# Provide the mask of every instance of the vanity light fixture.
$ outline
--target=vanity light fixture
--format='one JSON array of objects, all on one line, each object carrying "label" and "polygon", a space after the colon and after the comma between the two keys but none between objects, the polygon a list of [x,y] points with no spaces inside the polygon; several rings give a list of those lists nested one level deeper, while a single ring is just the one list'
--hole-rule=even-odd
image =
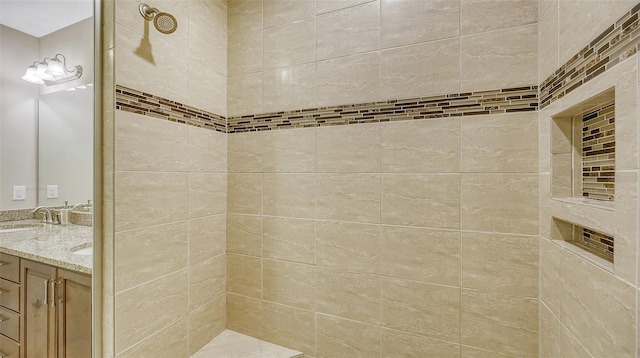
[{"label": "vanity light fixture", "polygon": [[52,58],[46,58],[40,62],[36,61],[32,65],[28,67],[26,72],[22,79],[28,82],[36,84],[45,84],[48,86],[59,84],[80,78],[82,75],[82,67],[79,65],[71,67],[66,67],[66,58],[61,54],[57,54]]}]

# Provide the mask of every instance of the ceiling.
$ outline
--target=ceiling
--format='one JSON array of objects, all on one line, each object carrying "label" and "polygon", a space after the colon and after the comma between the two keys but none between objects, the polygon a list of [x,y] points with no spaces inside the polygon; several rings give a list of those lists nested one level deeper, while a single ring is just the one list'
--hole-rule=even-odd
[{"label": "ceiling", "polygon": [[93,15],[93,0],[0,0],[0,24],[4,25],[33,36],[39,38],[46,35],[90,17]]}]

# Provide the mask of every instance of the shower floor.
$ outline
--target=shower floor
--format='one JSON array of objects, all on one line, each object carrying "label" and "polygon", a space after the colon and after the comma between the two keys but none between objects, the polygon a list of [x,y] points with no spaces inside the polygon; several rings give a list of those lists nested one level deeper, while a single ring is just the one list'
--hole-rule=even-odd
[{"label": "shower floor", "polygon": [[190,358],[294,358],[303,357],[302,353],[264,341],[230,330],[225,330],[192,356]]}]

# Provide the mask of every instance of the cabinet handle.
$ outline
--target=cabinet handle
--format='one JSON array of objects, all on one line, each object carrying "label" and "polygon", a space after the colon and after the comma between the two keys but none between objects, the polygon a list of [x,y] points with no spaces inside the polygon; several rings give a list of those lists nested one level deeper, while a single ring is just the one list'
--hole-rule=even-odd
[{"label": "cabinet handle", "polygon": [[0,316],[0,323],[4,322],[4,321],[8,320],[6,317]]},{"label": "cabinet handle", "polygon": [[44,295],[44,305],[46,306],[48,303],[48,295],[49,279],[45,280]]},{"label": "cabinet handle", "polygon": [[1,261],[0,262],[0,266],[8,265],[9,263]]},{"label": "cabinet handle", "polygon": [[64,299],[64,286],[62,285],[63,281],[61,280],[57,281],[56,284],[60,286],[60,289],[56,291],[57,293],[57,301],[58,303],[62,303]]},{"label": "cabinet handle", "polygon": [[5,293],[7,292],[1,289],[0,290],[0,295],[4,294]]},{"label": "cabinet handle", "polygon": [[51,283],[51,285],[52,297],[50,301],[51,305],[51,307],[55,307],[56,302],[55,297],[56,297],[55,292],[55,286],[56,284],[55,279],[52,279],[50,283]]},{"label": "cabinet handle", "polygon": [[9,357],[10,356],[5,353],[1,351],[0,352],[0,358],[1,358]]}]

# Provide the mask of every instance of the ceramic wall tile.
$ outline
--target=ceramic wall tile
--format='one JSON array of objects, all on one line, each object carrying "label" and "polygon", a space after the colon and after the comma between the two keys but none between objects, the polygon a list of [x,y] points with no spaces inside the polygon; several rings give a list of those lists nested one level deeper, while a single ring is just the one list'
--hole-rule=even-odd
[{"label": "ceramic wall tile", "polygon": [[380,223],[380,175],[376,174],[317,174],[317,179],[316,218],[320,219],[372,223]]},{"label": "ceramic wall tile", "polygon": [[519,113],[490,116],[473,116],[462,119],[461,144],[462,172],[485,172],[508,173],[521,172],[538,173],[538,121],[536,112],[530,113]]},{"label": "ceramic wall tile", "polygon": [[352,271],[368,273],[380,273],[380,230],[378,225],[331,221],[316,221],[316,263],[320,266],[324,266],[346,271]]},{"label": "ceramic wall tile", "polygon": [[316,0],[316,10],[317,14],[320,14],[334,11],[350,7],[369,2],[374,0]]},{"label": "ceramic wall tile", "polygon": [[227,150],[228,136],[224,133],[189,126],[189,172],[227,172]]},{"label": "ceramic wall tile", "polygon": [[579,337],[579,340],[592,355],[599,356],[605,355],[624,356],[630,356],[636,353],[635,344],[636,307],[635,300],[637,290],[632,286],[616,277],[570,252],[563,252],[562,259],[562,286],[560,316],[564,324],[574,336]]},{"label": "ceramic wall tile", "polygon": [[262,295],[262,284],[261,280],[262,272],[262,263],[260,258],[253,257],[228,253],[226,256],[227,260],[227,290],[228,292],[250,297],[260,299]]},{"label": "ceramic wall tile", "polygon": [[381,356],[385,358],[391,358],[400,356],[407,357],[416,357],[432,355],[438,357],[460,357],[460,347],[458,343],[449,342],[433,339],[423,336],[383,328],[381,334]]},{"label": "ceramic wall tile", "polygon": [[380,327],[368,325],[324,315],[317,315],[316,321],[317,327],[317,357],[371,357],[380,355]]},{"label": "ceramic wall tile", "polygon": [[253,215],[232,214],[228,214],[226,223],[227,231],[227,252],[260,257],[262,253],[262,217]]},{"label": "ceramic wall tile", "polygon": [[228,172],[262,172],[262,152],[263,148],[261,138],[263,137],[254,133],[240,133],[228,136]]},{"label": "ceramic wall tile", "polygon": [[262,201],[263,191],[262,174],[258,173],[239,173],[235,174],[228,174],[227,178],[228,182],[227,196],[228,198],[227,209],[229,213],[256,214],[262,214]]},{"label": "ceramic wall tile", "polygon": [[316,102],[317,106],[325,106],[369,102],[378,100],[380,91],[380,55],[376,52],[337,58],[329,60],[316,62]]},{"label": "ceramic wall tile", "polygon": [[288,23],[273,27],[267,28],[263,31],[264,43],[264,69],[270,69],[279,68],[312,62],[316,60],[316,21],[315,17],[309,17],[302,20]]},{"label": "ceramic wall tile", "polygon": [[309,264],[315,264],[315,224],[314,220],[274,217],[265,216],[263,219],[263,257],[273,259],[290,261]]},{"label": "ceramic wall tile", "polygon": [[[271,173],[279,172],[292,173],[312,173],[316,171],[316,129],[296,129],[277,131],[267,131],[261,134],[261,140],[260,145],[263,165],[262,166],[264,172]],[[258,134],[248,134],[255,137]]]},{"label": "ceramic wall tile", "polygon": [[115,240],[115,287],[117,293],[177,271],[187,267],[188,257],[188,227],[186,222],[175,223],[116,233]]},{"label": "ceramic wall tile", "polygon": [[188,218],[188,173],[126,172],[116,172],[115,177],[115,216],[116,230],[120,231],[173,222],[182,221]]},{"label": "ceramic wall tile", "polygon": [[326,59],[378,50],[380,41],[380,5],[379,0],[319,15],[316,19],[317,23],[317,42],[316,47],[318,60]]},{"label": "ceramic wall tile", "polygon": [[[458,38],[441,40],[382,50],[380,53],[381,71],[381,99],[409,98],[419,96],[429,96],[457,92],[460,87],[460,42]],[[419,2],[431,6],[433,2]],[[398,21],[399,24],[406,24],[406,21]],[[440,3],[453,3],[449,1],[440,1]],[[424,26],[418,26],[414,28],[421,28]],[[404,2],[393,2],[399,4]]]},{"label": "ceramic wall tile", "polygon": [[258,113],[262,113],[263,97],[263,76],[261,72],[260,72],[238,76],[229,81],[227,89],[228,96],[227,103],[229,116],[234,116]]},{"label": "ceramic wall tile", "polygon": [[460,5],[459,1],[444,0],[430,1],[411,0],[405,1],[381,0],[381,48],[388,48],[459,36],[459,29]]},{"label": "ceramic wall tile", "polygon": [[[381,171],[387,173],[396,173],[400,172],[413,173],[445,173],[460,172],[460,120],[452,118],[445,119],[438,119],[392,122],[381,125],[382,150],[381,155]],[[425,140],[428,136],[429,140]]]},{"label": "ceramic wall tile", "polygon": [[314,315],[312,312],[272,303],[264,302],[263,307],[264,339],[270,342],[303,352],[307,355],[311,356],[315,356],[315,334]]},{"label": "ceramic wall tile", "polygon": [[529,237],[523,236],[507,235],[472,232],[462,232],[462,286],[466,288],[472,288],[521,296],[538,297],[538,287],[539,257],[538,242],[539,238],[534,236]]},{"label": "ceramic wall tile", "polygon": [[382,278],[382,302],[381,323],[383,327],[417,334],[452,342],[460,341],[460,288],[428,284],[398,279]]},{"label": "ceramic wall tile", "polygon": [[254,31],[243,32],[235,36],[229,38],[228,43],[228,77],[234,77],[259,72],[263,70],[263,36],[262,29]]},{"label": "ceramic wall tile", "polygon": [[239,33],[253,31],[261,29],[263,26],[263,18],[262,14],[263,6],[263,0],[232,0],[228,2],[228,15],[227,19],[228,23],[228,31],[229,37],[232,37]]},{"label": "ceramic wall tile", "polygon": [[313,218],[315,213],[315,193],[316,179],[315,174],[277,174],[265,173],[263,176],[263,211],[265,215],[282,216],[305,218]]},{"label": "ceramic wall tile", "polygon": [[316,273],[316,310],[319,312],[348,319],[371,324],[378,325],[380,321],[380,294],[381,286],[380,277],[375,275],[356,273],[351,273],[338,270],[323,268],[317,268]]},{"label": "ceramic wall tile", "polygon": [[[471,91],[489,88],[505,88],[521,86],[537,82],[537,24],[514,28],[494,31],[461,37],[461,91]],[[494,73],[500,73],[500,76],[495,76]]]},{"label": "ceramic wall tile", "polygon": [[226,328],[226,295],[222,295],[215,299],[201,306],[189,314],[189,354],[191,355],[195,353],[208,343]]},{"label": "ceramic wall tile", "polygon": [[462,289],[462,315],[461,319],[462,335],[461,344],[478,347],[493,352],[523,357],[538,357],[538,300],[534,298],[528,298],[478,291]]},{"label": "ceramic wall tile", "polygon": [[220,255],[208,260],[189,266],[189,309],[192,311],[213,300],[220,296],[223,296],[226,291],[226,255]]},{"label": "ceramic wall tile", "polygon": [[405,225],[455,229],[460,227],[460,176],[456,174],[429,175],[425,174],[383,174],[382,179],[382,223],[393,225]]},{"label": "ceramic wall tile", "polygon": [[462,230],[485,231],[533,235],[538,233],[538,179],[537,174],[463,174],[461,188],[461,226]]},{"label": "ceramic wall tile", "polygon": [[227,204],[227,174],[221,173],[189,173],[189,210],[190,218],[194,218],[224,213],[226,212]]},{"label": "ceramic wall tile", "polygon": [[[538,23],[538,2],[534,0],[498,1],[461,0],[461,14],[460,21],[461,33],[465,35],[502,29]],[[505,17],[504,14],[510,14]]]},{"label": "ceramic wall tile", "polygon": [[264,102],[263,111],[268,112],[277,112],[285,110],[294,110],[302,108],[316,107],[315,93],[316,81],[316,67],[315,63],[309,63],[307,64],[298,65],[270,70],[263,72],[263,98]]},{"label": "ceramic wall tile", "polygon": [[184,171],[188,170],[189,146],[189,127],[163,120],[126,112],[119,112],[115,119],[115,169],[121,171]]},{"label": "ceramic wall tile", "polygon": [[460,284],[460,270],[461,248],[460,233],[456,231],[450,231],[411,227],[389,226],[382,226],[382,275],[425,282],[455,286]]},{"label": "ceramic wall tile", "polygon": [[178,321],[187,316],[188,278],[187,270],[185,269],[160,279],[153,281],[116,295],[115,304],[115,351],[119,353],[150,336],[154,333]]},{"label": "ceramic wall tile", "polygon": [[265,337],[264,331],[262,303],[261,299],[256,299],[230,293],[227,293],[227,303],[226,307],[227,315],[227,328],[234,331],[261,339]]},{"label": "ceramic wall tile", "polygon": [[164,356],[181,356],[188,355],[187,347],[188,339],[187,340],[188,332],[187,319],[183,319],[163,329],[129,349],[117,355],[118,358],[135,358],[143,356],[150,355],[157,357]]},{"label": "ceramic wall tile", "polygon": [[316,5],[314,0],[304,0],[300,1],[296,0],[265,0],[263,3],[263,23],[265,28],[284,24],[297,21],[309,17],[315,16],[315,9]]},{"label": "ceramic wall tile", "polygon": [[221,214],[212,216],[189,220],[189,264],[195,264],[205,260],[210,259],[221,254],[225,253],[227,242],[226,243],[227,229],[225,224],[226,214]]},{"label": "ceramic wall tile", "polygon": [[313,309],[315,305],[315,284],[314,279],[315,275],[313,266],[289,262],[274,260],[263,260],[262,280],[263,284],[263,298],[264,300],[309,310]]},{"label": "ceramic wall tile", "polygon": [[317,172],[323,172],[350,173],[350,172],[373,173],[380,171],[380,124],[362,124],[360,125],[339,126],[318,128],[316,131],[317,135]]}]

